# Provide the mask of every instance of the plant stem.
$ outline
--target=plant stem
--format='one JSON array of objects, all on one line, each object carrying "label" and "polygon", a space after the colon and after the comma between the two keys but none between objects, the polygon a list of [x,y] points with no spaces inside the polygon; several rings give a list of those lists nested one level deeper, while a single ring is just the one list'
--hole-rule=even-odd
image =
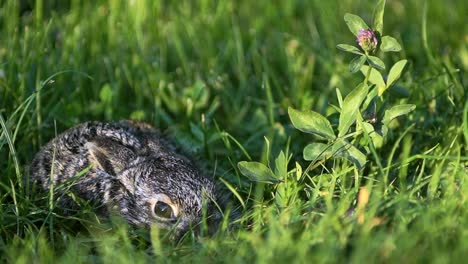
[{"label": "plant stem", "polygon": [[[366,76],[364,81],[365,85],[368,85],[368,81],[373,67],[371,65],[370,63],[367,71]],[[366,58],[368,55],[367,50],[366,52]]]}]

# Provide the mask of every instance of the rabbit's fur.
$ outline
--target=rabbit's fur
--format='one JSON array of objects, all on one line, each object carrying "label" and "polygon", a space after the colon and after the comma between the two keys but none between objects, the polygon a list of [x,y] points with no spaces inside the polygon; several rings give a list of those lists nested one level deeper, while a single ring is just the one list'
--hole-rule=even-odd
[{"label": "rabbit's fur", "polygon": [[[174,146],[161,137],[159,133],[148,124],[129,121],[111,123],[87,122],[65,131],[42,148],[33,161],[30,170],[31,179],[41,186],[45,190],[65,184],[71,184],[71,192],[82,199],[91,201],[101,206],[102,212],[116,211],[132,225],[146,227],[156,223],[160,228],[173,229],[179,234],[187,230],[191,224],[198,224],[202,218],[203,212],[214,221],[219,220],[221,212],[218,211],[216,186],[213,181],[203,176],[191,160],[177,152]],[[76,208],[77,204],[70,195],[62,195],[58,204],[65,208]]]}]

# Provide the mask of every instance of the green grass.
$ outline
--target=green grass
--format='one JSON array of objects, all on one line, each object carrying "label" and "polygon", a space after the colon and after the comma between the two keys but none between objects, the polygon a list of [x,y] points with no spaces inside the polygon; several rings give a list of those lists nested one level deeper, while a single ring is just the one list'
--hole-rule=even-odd
[{"label": "green grass", "polygon": [[[196,1],[109,1],[7,0],[0,2],[0,261],[13,263],[50,262],[101,262],[106,263],[167,261],[172,262],[293,262],[324,263],[412,262],[463,263],[468,256],[468,168],[468,105],[467,98],[468,42],[465,1],[427,1],[427,11],[422,1],[388,1],[385,13],[384,32],[396,37],[402,45],[403,52],[384,55],[387,66],[405,57],[410,62],[398,83],[411,91],[408,97],[387,96],[388,102],[416,104],[416,110],[394,122],[384,146],[368,156],[368,162],[362,171],[343,160],[334,160],[312,169],[299,181],[288,179],[282,190],[250,181],[239,173],[237,162],[247,160],[273,163],[280,150],[291,154],[290,171],[297,161],[305,169],[309,164],[302,157],[302,149],[317,138],[294,129],[287,113],[288,107],[328,114],[334,112],[330,104],[337,104],[336,86],[346,95],[362,78],[349,72],[347,64],[352,57],[335,49],[337,43],[352,43],[354,39],[342,18],[348,12],[361,15],[368,22],[371,18],[374,1]],[[146,121],[166,132],[180,144],[191,150],[209,174],[220,178],[237,193],[231,199],[241,204],[239,223],[232,229],[223,228],[213,236],[194,237],[190,233],[181,242],[170,242],[160,230],[132,230],[118,220],[101,222],[94,216],[92,208],[84,208],[74,216],[62,216],[39,194],[26,188],[22,179],[28,175],[28,165],[39,148],[59,132],[83,121],[137,119]]]}]

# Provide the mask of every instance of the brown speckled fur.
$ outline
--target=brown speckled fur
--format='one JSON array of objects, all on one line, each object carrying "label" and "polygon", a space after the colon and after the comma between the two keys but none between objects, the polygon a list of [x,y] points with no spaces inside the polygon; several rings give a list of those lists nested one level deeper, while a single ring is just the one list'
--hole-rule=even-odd
[{"label": "brown speckled fur", "polygon": [[[173,228],[180,234],[187,230],[190,225],[199,222],[202,216],[202,205],[207,204],[209,213],[213,213],[213,219],[220,219],[220,214],[211,200],[217,200],[216,186],[212,181],[203,176],[191,160],[182,155],[155,130],[148,124],[129,121],[111,123],[87,122],[72,128],[61,134],[44,146],[36,156],[32,163],[30,170],[31,179],[45,190],[49,190],[51,184],[58,186],[71,180],[75,180],[71,190],[74,194],[83,199],[91,201],[103,207],[106,213],[109,209],[116,211],[132,225],[147,227],[154,223],[163,228]],[[159,221],[153,217],[148,202],[157,193],[162,193],[168,196],[173,202],[178,204],[182,212],[176,222]],[[63,196],[60,201],[61,208],[76,208],[76,203],[68,196]],[[77,178],[71,178],[88,169],[85,174]]]}]

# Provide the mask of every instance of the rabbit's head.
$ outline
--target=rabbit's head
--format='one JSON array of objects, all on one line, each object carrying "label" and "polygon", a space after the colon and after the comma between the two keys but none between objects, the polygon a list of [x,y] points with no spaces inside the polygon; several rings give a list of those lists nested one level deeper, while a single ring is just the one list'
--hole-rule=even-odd
[{"label": "rabbit's head", "polygon": [[205,215],[208,225],[215,225],[220,221],[221,215],[220,206],[216,203],[217,199],[216,186],[212,181],[201,175],[199,171],[190,160],[173,152],[162,150],[158,153],[142,154],[121,145],[108,140],[86,143],[90,158],[96,169],[103,173],[109,174],[113,181],[106,189],[104,193],[104,201],[109,204],[129,222],[133,225],[144,227],[156,225],[161,228],[174,230],[174,237],[178,237],[191,227],[200,223]]}]

